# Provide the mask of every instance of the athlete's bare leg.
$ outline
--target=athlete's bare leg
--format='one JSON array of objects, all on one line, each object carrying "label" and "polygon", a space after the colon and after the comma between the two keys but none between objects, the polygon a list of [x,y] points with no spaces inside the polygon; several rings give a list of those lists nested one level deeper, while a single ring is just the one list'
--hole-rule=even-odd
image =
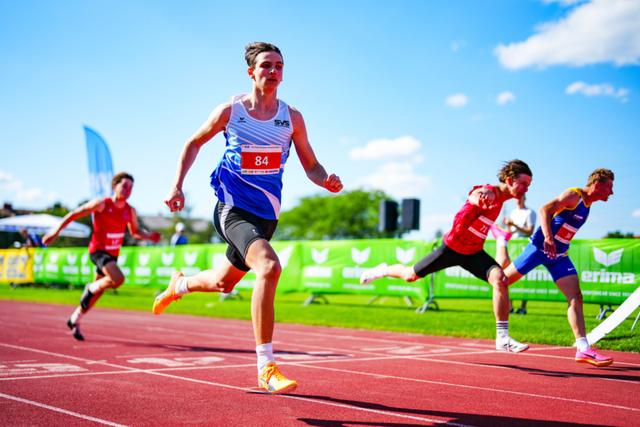
[{"label": "athlete's bare leg", "polygon": [[397,278],[401,279],[407,282],[413,282],[421,278],[415,273],[413,266],[408,266],[400,264],[396,264],[387,266],[387,272],[386,277],[390,277]]},{"label": "athlete's bare leg", "polygon": [[191,292],[222,292],[226,293],[231,292],[237,283],[248,273],[239,269],[232,265],[225,257],[222,265],[213,269],[202,271],[188,278],[188,290]]},{"label": "athlete's bare leg", "polygon": [[509,284],[509,281],[506,274],[501,268],[495,267],[490,270],[488,277],[488,282],[493,286],[493,304],[494,314],[497,321],[507,321],[509,317],[509,309],[510,305],[508,288]]},{"label": "athlete's bare leg", "polygon": [[506,244],[504,245],[500,244],[496,244],[496,262],[504,269],[506,269],[511,263],[511,261]]},{"label": "athlete's bare leg", "polygon": [[556,284],[568,301],[568,308],[567,315],[569,323],[576,339],[586,336],[586,330],[583,311],[583,298],[580,289],[577,275],[570,275],[562,278],[556,281]]},{"label": "athlete's bare leg", "polygon": [[253,290],[251,306],[253,327],[255,340],[257,345],[271,343],[273,334],[274,324],[274,303],[277,284],[282,270],[278,257],[276,253],[267,240],[260,239],[253,242],[249,247],[245,259],[245,263],[256,273],[256,282]]}]

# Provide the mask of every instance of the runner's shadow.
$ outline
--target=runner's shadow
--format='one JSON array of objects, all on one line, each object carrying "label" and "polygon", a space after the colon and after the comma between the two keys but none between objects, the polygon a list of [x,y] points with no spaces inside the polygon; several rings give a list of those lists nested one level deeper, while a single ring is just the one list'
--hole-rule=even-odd
[{"label": "runner's shadow", "polygon": [[588,373],[567,372],[547,370],[506,364],[486,364],[482,363],[479,365],[488,366],[497,366],[520,371],[537,375],[562,378],[587,378],[591,379],[595,378],[619,380],[622,380],[634,382],[640,382],[640,376],[624,375],[616,375],[615,373],[619,372],[640,371],[640,368],[634,367],[622,367],[614,366],[592,369],[597,369],[597,373],[592,371]]},{"label": "runner's shadow", "polygon": [[[224,348],[220,347],[196,346],[177,344],[149,343],[121,340],[98,340],[92,342],[114,342],[129,347],[137,347],[154,348],[168,350],[176,352],[213,353],[242,354],[256,355],[255,350],[251,349]],[[300,351],[291,351],[281,350],[274,353],[276,357],[288,355],[301,356],[310,356],[316,358],[330,358],[349,357],[345,354],[329,353],[311,353]]]},{"label": "runner's shadow", "polygon": [[[499,425],[520,426],[558,426],[563,427],[586,426],[598,426],[589,424],[564,422],[499,416],[475,414],[412,408],[393,407],[384,404],[337,398],[325,396],[296,394],[294,395],[305,399],[337,403],[377,411],[384,411],[396,414],[401,413],[429,417],[443,417],[442,423],[457,423],[478,426],[495,426]],[[424,424],[390,423],[382,422],[378,423],[341,420],[332,420],[305,418],[298,419],[310,426],[333,427],[346,427],[352,425],[360,425],[388,427],[424,425]]]}]

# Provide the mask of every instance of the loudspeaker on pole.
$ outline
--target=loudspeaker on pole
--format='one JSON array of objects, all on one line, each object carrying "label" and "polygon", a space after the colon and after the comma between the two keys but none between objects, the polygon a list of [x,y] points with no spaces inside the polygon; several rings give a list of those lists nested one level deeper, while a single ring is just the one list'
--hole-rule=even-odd
[{"label": "loudspeaker on pole", "polygon": [[402,199],[401,224],[401,228],[404,230],[419,230],[420,226],[420,199]]},{"label": "loudspeaker on pole", "polygon": [[398,227],[398,203],[394,201],[388,200],[381,200],[379,204],[379,224],[378,228],[380,232],[391,231],[396,231]]}]

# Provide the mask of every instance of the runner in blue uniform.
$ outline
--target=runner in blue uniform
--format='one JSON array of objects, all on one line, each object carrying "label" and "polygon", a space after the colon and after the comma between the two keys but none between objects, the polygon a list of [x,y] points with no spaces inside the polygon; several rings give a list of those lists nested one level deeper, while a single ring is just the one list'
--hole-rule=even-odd
[{"label": "runner in blue uniform", "polygon": [[221,161],[211,175],[211,183],[218,199],[213,218],[217,232],[228,244],[226,264],[214,270],[207,270],[187,278],[178,272],[174,274],[166,290],[154,300],[153,314],[160,314],[172,302],[191,292],[230,292],[250,269],[257,275],[252,297],[252,318],[258,362],[258,384],[271,393],[292,392],[298,383],[283,376],[275,363],[271,344],[274,326],[274,301],[276,288],[281,271],[279,259],[269,242],[276,228],[280,209],[283,170],[293,145],[308,178],[314,183],[332,192],[339,192],[343,187],[340,178],[334,174],[329,175],[318,161],[309,143],[303,117],[300,112],[277,98],[277,89],[282,80],[284,63],[281,52],[274,44],[259,42],[246,46],[245,57],[253,87],[251,93],[232,97],[231,101],[217,106],[200,128],[185,144],[178,165],[174,183],[165,201],[172,213],[184,209],[183,182],[201,147],[218,133],[223,132],[226,139],[226,148]]},{"label": "runner in blue uniform", "polygon": [[[568,320],[576,339],[577,350],[575,360],[580,363],[587,363],[600,367],[611,365],[614,359],[602,355],[588,344],[583,311],[583,301],[576,269],[567,254],[572,239],[582,225],[586,222],[592,204],[597,201],[606,201],[613,193],[614,173],[607,169],[596,169],[589,177],[585,188],[569,188],[541,208],[539,212],[540,226],[530,239],[530,243],[519,257],[505,269],[509,285],[515,282],[539,265],[544,265],[551,275],[554,281],[569,303],[568,312]],[[500,310],[508,317],[508,297]]]}]

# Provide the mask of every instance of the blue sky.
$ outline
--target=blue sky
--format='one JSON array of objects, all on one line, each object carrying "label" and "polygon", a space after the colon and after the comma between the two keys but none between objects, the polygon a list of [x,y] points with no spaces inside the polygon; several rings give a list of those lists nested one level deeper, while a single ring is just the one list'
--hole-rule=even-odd
[{"label": "blue sky", "polygon": [[[593,169],[606,166],[616,172],[615,195],[606,203],[597,203],[578,237],[597,238],[614,229],[640,234],[640,171],[640,0],[579,1],[337,1],[307,2],[117,1],[36,1],[0,2],[0,200],[18,207],[42,208],[58,200],[73,207],[90,197],[83,125],[91,126],[109,142],[115,169],[129,171],[137,178],[131,202],[141,214],[169,214],[162,202],[170,186],[182,145],[216,105],[251,89],[243,57],[245,44],[259,40],[274,42],[283,50],[286,66],[279,97],[303,112],[314,151],[327,170],[342,177],[346,189],[380,187],[396,198],[414,197],[422,200],[421,230],[412,237],[431,238],[436,229],[446,230],[472,184],[498,181],[495,176],[503,161],[518,157],[528,162],[535,174],[527,204],[536,209],[569,186],[582,186]],[[184,186],[194,217],[209,218],[215,200],[207,179],[222,153],[225,141],[220,134],[203,148]],[[296,157],[292,156],[285,172],[283,209],[294,207],[300,197],[322,193],[305,176]]]}]

